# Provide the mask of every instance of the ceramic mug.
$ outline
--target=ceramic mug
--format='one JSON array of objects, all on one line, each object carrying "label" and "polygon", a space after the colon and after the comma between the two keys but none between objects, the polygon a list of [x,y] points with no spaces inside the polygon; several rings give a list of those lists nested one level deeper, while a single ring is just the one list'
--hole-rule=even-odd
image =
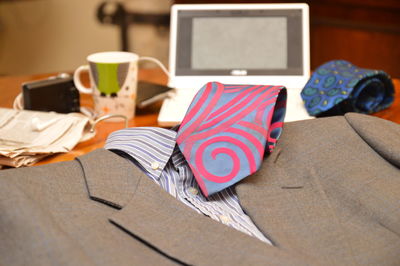
[{"label": "ceramic mug", "polygon": [[[135,114],[135,103],[137,92],[138,64],[139,57],[136,53],[114,51],[110,52],[103,52],[91,54],[87,57],[88,65],[84,65],[77,68],[74,73],[74,82],[76,87],[81,93],[92,94],[94,102],[94,109],[97,115],[101,116],[109,114],[116,114],[125,116],[130,120]],[[90,88],[85,87],[81,82],[80,75],[83,71],[88,71],[90,79]]]}]

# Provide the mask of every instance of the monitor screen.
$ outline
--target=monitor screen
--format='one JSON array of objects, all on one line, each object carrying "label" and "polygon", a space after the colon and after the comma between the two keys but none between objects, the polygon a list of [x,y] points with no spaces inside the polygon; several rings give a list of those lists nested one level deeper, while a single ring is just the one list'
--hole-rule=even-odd
[{"label": "monitor screen", "polygon": [[176,61],[176,75],[287,75],[299,75],[303,74],[302,63],[303,54],[302,45],[302,10],[293,9],[263,10],[179,10],[178,17]]},{"label": "monitor screen", "polygon": [[207,18],[193,18],[192,35],[192,47],[191,56],[193,69],[274,69],[287,69],[287,17],[254,17],[232,18],[225,17]]}]

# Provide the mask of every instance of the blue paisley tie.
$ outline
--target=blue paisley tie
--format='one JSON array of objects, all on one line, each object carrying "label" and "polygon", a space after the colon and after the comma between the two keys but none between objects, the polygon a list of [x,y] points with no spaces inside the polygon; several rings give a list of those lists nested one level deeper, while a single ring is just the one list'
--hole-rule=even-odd
[{"label": "blue paisley tie", "polygon": [[221,191],[258,170],[262,162],[265,153],[272,152],[277,140],[281,134],[286,107],[286,89],[281,86],[227,85],[212,82],[205,85],[194,98],[178,131],[177,140],[179,147],[192,170],[195,178],[205,196]]},{"label": "blue paisley tie", "polygon": [[305,106],[309,114],[315,116],[322,116],[341,115],[347,112],[369,113],[377,112],[390,106],[394,99],[394,87],[389,75],[383,71],[377,70],[362,69],[344,60],[335,60],[326,63],[317,68],[305,86],[301,93],[302,99],[304,100]]}]

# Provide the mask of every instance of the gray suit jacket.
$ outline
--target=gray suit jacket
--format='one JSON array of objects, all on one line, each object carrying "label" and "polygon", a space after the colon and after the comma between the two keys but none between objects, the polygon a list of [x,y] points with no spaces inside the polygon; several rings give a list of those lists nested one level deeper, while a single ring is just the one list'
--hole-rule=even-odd
[{"label": "gray suit jacket", "polygon": [[0,171],[0,265],[164,265],[180,263],[198,265],[400,265],[400,125],[366,115],[349,114],[344,117],[335,117],[288,123],[275,150],[265,161],[259,171],[236,186],[241,205],[263,233],[272,240],[275,246],[270,246],[260,241],[196,213],[163,191],[129,161],[102,148],[73,161],[21,169]]}]

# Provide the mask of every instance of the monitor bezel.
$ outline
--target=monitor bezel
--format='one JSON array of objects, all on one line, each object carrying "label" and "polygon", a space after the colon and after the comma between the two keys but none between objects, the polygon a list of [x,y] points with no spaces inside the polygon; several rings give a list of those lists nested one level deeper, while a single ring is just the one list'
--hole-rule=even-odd
[{"label": "monitor bezel", "polygon": [[[310,66],[309,59],[309,37],[308,4],[203,4],[198,5],[173,5],[171,9],[170,55],[169,66],[171,74],[171,78],[187,77],[194,76],[208,77],[235,76],[231,69],[219,70],[196,70],[189,68],[178,68],[177,55],[177,50],[181,48],[183,44],[179,43],[178,28],[179,15],[201,14],[203,16],[207,15],[214,18],[218,13],[228,16],[232,14],[240,17],[240,13],[245,14],[257,14],[257,12],[271,16],[276,16],[293,15],[293,12],[301,12],[301,22],[299,32],[301,46],[301,54],[300,59],[301,61],[296,69],[286,68],[288,69],[280,69],[246,70],[244,76],[250,76],[254,77],[265,76],[283,76],[290,77],[309,76],[309,70]],[[239,71],[240,76],[244,73]]]}]

